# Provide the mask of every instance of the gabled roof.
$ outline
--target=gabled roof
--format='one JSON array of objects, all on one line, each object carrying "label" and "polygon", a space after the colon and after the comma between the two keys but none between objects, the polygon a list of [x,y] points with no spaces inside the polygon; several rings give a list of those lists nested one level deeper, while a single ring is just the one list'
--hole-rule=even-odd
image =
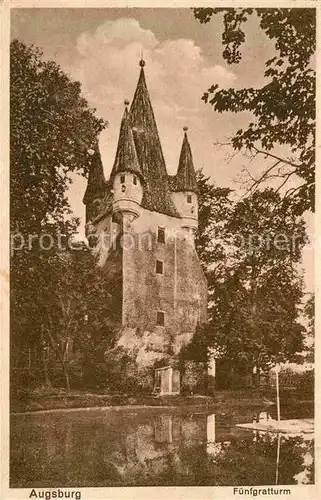
[{"label": "gabled roof", "polygon": [[142,172],[138,160],[134,140],[133,135],[130,124],[128,108],[127,109],[128,101],[125,101],[125,105],[126,105],[121,123],[118,145],[115,160],[112,171],[110,177],[111,180],[117,173],[124,172],[131,172],[136,174],[143,178]]},{"label": "gabled roof", "polygon": [[171,216],[180,217],[172,201],[169,186],[169,182],[162,150],[155,119],[145,79],[144,68],[145,62],[141,59],[140,64],[141,69],[137,86],[131,106],[129,115],[139,164],[145,180],[144,191],[142,202],[142,206],[149,210],[164,213]]},{"label": "gabled roof", "polygon": [[92,157],[91,164],[89,170],[88,181],[86,191],[83,199],[83,203],[86,204],[95,198],[102,198],[105,193],[105,186],[106,184],[101,157],[98,145],[97,143],[94,153]]},{"label": "gabled roof", "polygon": [[187,135],[187,127],[184,127],[184,135],[177,173],[174,179],[171,184],[172,191],[189,191],[198,192],[198,188],[191,150]]}]

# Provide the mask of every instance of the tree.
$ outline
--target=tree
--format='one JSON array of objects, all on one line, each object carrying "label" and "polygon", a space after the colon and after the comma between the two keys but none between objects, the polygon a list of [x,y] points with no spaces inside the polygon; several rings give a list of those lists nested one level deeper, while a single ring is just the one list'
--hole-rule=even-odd
[{"label": "tree", "polygon": [[12,251],[11,260],[11,357],[21,365],[19,350],[34,346],[41,352],[42,325],[44,321],[41,297],[46,285],[46,276],[51,274],[49,260],[59,249],[59,236],[66,235],[62,238],[63,246],[76,231],[79,220],[72,217],[66,193],[71,180],[70,173],[75,172],[86,175],[89,167],[91,147],[96,142],[98,133],[106,126],[106,122],[96,117],[95,112],[82,97],[80,83],[72,81],[54,61],[43,61],[41,51],[33,46],[27,46],[19,40],[13,40],[10,49],[10,217]]},{"label": "tree", "polygon": [[232,204],[230,197],[232,190],[229,188],[222,188],[214,185],[210,182],[210,178],[205,176],[202,170],[196,171],[199,193],[198,197],[199,215],[199,222],[195,240],[195,246],[204,271],[206,274],[210,273],[210,265],[218,261],[222,256],[222,249],[219,243],[220,238],[224,224],[229,216],[231,210]]},{"label": "tree", "polygon": [[307,329],[305,343],[305,349],[307,352],[306,361],[310,362],[314,362],[314,351],[315,329],[315,298],[314,294],[310,294],[310,295],[305,305],[304,310],[304,315],[307,321]]},{"label": "tree", "polygon": [[305,223],[296,216],[290,203],[287,212],[279,206],[280,195],[271,189],[267,189],[261,192],[257,191],[250,197],[235,204],[234,210],[225,226],[225,259],[226,264],[222,273],[211,285],[211,296],[213,303],[210,314],[213,327],[213,336],[218,346],[225,349],[229,359],[244,361],[251,366],[256,366],[258,371],[260,367],[269,363],[291,359],[302,347],[304,329],[298,321],[300,304],[303,296],[303,282],[295,265],[300,261],[302,248],[306,242]]},{"label": "tree", "polygon": [[304,329],[298,320],[303,293],[303,285],[297,266],[300,261],[302,249],[307,239],[304,221],[297,214],[291,202],[280,204],[280,194],[271,189],[256,192],[247,198],[237,202],[232,200],[230,191],[214,187],[209,180],[199,171],[198,176],[199,198],[199,227],[196,240],[196,244],[208,282],[209,298],[209,323],[198,331],[188,349],[197,352],[201,356],[205,353],[204,346],[215,348],[218,357],[224,358],[235,365],[262,366],[277,360],[293,359],[295,353],[302,349],[303,333]]},{"label": "tree", "polygon": [[[254,9],[194,8],[194,16],[202,23],[209,23],[213,15],[223,13],[224,32],[221,39],[224,47],[223,58],[230,64],[238,64],[242,56],[239,48],[245,41],[245,33],[242,28],[249,16],[258,15],[260,27],[270,39],[275,41],[275,56],[265,63],[266,68],[264,75],[267,83],[260,88],[220,89],[216,83],[204,93],[202,99],[213,107],[216,112],[252,112],[253,120],[243,129],[237,130],[231,139],[230,144],[236,151],[245,150],[253,156],[261,156],[271,161],[261,177],[254,179],[249,189],[249,193],[254,192],[264,181],[276,177],[280,179],[278,191],[288,184],[289,179],[296,176],[300,181],[298,186],[286,189],[284,199],[290,199],[297,214],[301,214],[306,210],[314,210],[315,180],[315,73],[313,66],[313,58],[316,46],[316,10],[296,8],[286,9]],[[281,155],[274,150],[275,146],[281,146],[285,152]]]},{"label": "tree", "polygon": [[[98,267],[97,258],[85,245],[80,243],[71,251],[53,255],[50,259],[50,273],[47,277],[47,283],[42,291],[43,321],[44,334],[46,342],[57,355],[64,374],[66,390],[70,392],[69,362],[71,346],[81,354],[82,359],[80,364],[86,373],[90,368],[92,378],[96,378],[93,372],[93,366],[104,362],[105,349],[113,347],[116,333],[120,323],[121,313],[120,307],[121,277],[117,273],[112,279],[110,266]],[[87,381],[94,384],[96,380]]]},{"label": "tree", "polygon": [[11,44],[10,75],[10,144],[11,178],[11,225],[13,232],[17,229],[21,232],[33,233],[43,230],[46,224],[63,224],[63,215],[71,215],[66,193],[70,181],[70,172],[88,173],[90,161],[90,149],[96,141],[98,134],[107,123],[95,116],[95,110],[89,108],[87,103],[80,93],[81,87],[79,82],[73,82],[54,61],[45,62],[39,49],[27,46],[15,39]]},{"label": "tree", "polygon": [[[196,173],[198,188],[198,228],[195,237],[195,246],[200,262],[208,283],[210,301],[213,293],[213,284],[224,267],[225,252],[222,243],[224,236],[226,222],[229,218],[233,209],[233,204],[230,196],[233,191],[229,188],[224,188],[211,184],[210,177],[206,177],[201,168]],[[191,359],[195,361],[206,361],[208,354],[208,346],[213,342],[211,326],[203,324],[197,326],[195,333],[190,343],[181,351],[181,359]]]}]

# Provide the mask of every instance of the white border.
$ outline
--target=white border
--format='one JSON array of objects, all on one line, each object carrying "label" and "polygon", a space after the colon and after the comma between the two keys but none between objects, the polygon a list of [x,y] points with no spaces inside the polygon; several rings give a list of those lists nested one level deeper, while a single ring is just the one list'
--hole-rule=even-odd
[{"label": "white border", "polygon": [[[1,108],[0,144],[1,162],[0,175],[1,183],[0,210],[1,244],[0,264],[1,282],[0,310],[1,314],[1,383],[1,483],[0,498],[4,500],[9,499],[28,499],[32,489],[9,489],[9,354],[9,310],[8,291],[9,261],[9,97],[9,52],[10,30],[10,8],[89,8],[144,7],[189,8],[190,4],[183,0],[173,2],[168,0],[149,2],[145,0],[130,2],[115,0],[40,0],[36,1],[26,0],[0,0],[0,30],[1,50],[0,69],[1,93],[0,98]],[[233,487],[138,487],[122,488],[114,487],[112,488],[79,488],[82,493],[82,499],[95,499],[118,500],[137,499],[160,500],[164,498],[191,500],[197,499],[210,500],[216,499],[251,498],[256,497],[233,495]],[[193,6],[240,7],[262,7],[291,8],[295,7],[318,8],[317,17],[317,83],[321,82],[321,20],[321,0],[304,0],[280,1],[276,0],[254,1],[218,0],[214,1],[192,1]],[[291,490],[291,494],[287,498],[303,500],[316,500],[321,498],[320,484],[321,462],[321,438],[319,425],[321,413],[320,387],[321,361],[319,343],[316,335],[316,453],[316,485],[282,486]],[[316,332],[321,324],[320,308],[320,286],[318,282],[321,272],[320,239],[316,240]],[[321,172],[317,170],[316,235],[321,235],[321,199],[319,194],[321,181]],[[320,89],[317,84],[317,166],[320,162],[320,132],[321,128],[320,113]],[[279,498],[279,496],[258,496],[255,498]],[[66,488],[66,490],[75,490],[75,488]]]}]

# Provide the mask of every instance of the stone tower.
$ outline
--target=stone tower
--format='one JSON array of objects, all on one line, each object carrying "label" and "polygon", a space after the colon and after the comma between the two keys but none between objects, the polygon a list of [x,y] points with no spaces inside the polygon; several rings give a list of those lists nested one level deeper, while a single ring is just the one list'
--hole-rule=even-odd
[{"label": "stone tower", "polygon": [[207,286],[194,245],[194,237],[198,224],[198,214],[197,185],[191,150],[185,126],[177,172],[175,176],[168,176],[154,114],[146,84],[144,69],[145,62],[141,59],[139,80],[130,108],[127,100],[120,128],[119,139],[114,164],[108,181],[104,180],[103,168],[98,147],[94,153],[84,200],[86,207],[86,234],[96,234],[98,242],[96,247],[101,267],[111,267],[119,277],[122,333],[119,339],[119,345],[125,348],[135,345],[136,365],[149,369],[152,374],[155,363],[169,365],[178,355],[182,347],[190,341],[198,323],[206,322],[207,298]]}]

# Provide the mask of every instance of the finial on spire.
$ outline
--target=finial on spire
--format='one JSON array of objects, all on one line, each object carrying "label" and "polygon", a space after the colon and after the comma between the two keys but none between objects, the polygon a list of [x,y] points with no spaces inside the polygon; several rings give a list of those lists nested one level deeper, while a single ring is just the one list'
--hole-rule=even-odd
[{"label": "finial on spire", "polygon": [[141,48],[140,55],[140,60],[139,64],[142,69],[145,65],[145,63],[143,55],[143,48]]},{"label": "finial on spire", "polygon": [[183,129],[184,132],[187,132],[188,131],[188,127],[186,126],[184,126]]}]

